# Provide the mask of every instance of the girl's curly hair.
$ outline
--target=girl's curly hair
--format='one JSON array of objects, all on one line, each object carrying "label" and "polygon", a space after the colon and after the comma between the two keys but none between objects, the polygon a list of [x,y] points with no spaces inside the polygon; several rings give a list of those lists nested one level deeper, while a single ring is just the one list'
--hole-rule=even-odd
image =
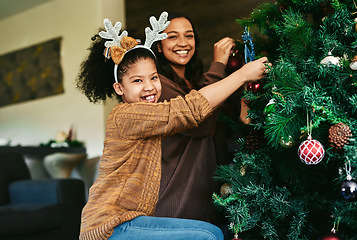
[{"label": "girl's curly hair", "polygon": [[[105,49],[104,42],[107,41],[97,35],[92,38],[93,42],[89,49],[90,52],[86,60],[82,62],[79,74],[76,80],[78,89],[80,90],[86,95],[90,102],[96,103],[101,101],[105,102],[107,98],[117,97],[119,101],[122,100],[120,96],[116,94],[113,87],[114,79],[114,62],[110,59],[106,59],[103,54]],[[156,64],[156,58],[150,51],[144,48],[137,48],[127,52],[119,65],[118,64],[117,75],[118,81],[121,82],[122,77],[131,65],[142,59],[150,59]]]},{"label": "girl's curly hair", "polygon": [[93,40],[92,44],[88,49],[90,52],[87,58],[82,62],[79,74],[76,80],[77,84],[77,88],[83,92],[86,95],[90,102],[96,103],[101,101],[105,102],[107,98],[111,98],[116,94],[113,88],[114,74],[113,70],[114,68],[114,63],[111,59],[106,59],[103,54],[105,48],[104,43],[106,40],[98,36],[100,35],[96,35],[91,39]]}]

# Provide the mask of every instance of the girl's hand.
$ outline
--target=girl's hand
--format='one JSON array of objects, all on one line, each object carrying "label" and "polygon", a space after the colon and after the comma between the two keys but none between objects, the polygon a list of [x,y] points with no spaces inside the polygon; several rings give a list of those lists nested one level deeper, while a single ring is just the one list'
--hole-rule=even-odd
[{"label": "girl's hand", "polygon": [[256,81],[264,77],[267,72],[272,65],[272,64],[268,62],[268,58],[267,57],[263,57],[261,58],[251,62],[249,62],[243,66],[243,67],[236,71],[236,73],[239,73],[242,77],[244,82],[247,82]]},{"label": "girl's hand", "polygon": [[214,44],[214,52],[213,61],[220,62],[226,65],[229,57],[235,44],[233,39],[228,37],[226,37]]}]

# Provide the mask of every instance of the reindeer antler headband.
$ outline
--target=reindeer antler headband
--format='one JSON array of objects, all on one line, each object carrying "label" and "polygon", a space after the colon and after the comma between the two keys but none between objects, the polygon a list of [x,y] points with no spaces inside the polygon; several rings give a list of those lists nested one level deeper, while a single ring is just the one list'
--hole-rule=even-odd
[{"label": "reindeer antler headband", "polygon": [[166,12],[162,12],[158,21],[153,15],[149,19],[152,29],[148,27],[145,28],[145,33],[146,37],[144,45],[138,45],[138,42],[133,38],[128,36],[128,31],[123,31],[120,35],[121,26],[121,22],[116,22],[114,26],[112,24],[110,20],[106,18],[103,22],[107,32],[103,31],[99,32],[99,36],[105,39],[110,39],[104,43],[106,48],[104,52],[105,57],[109,59],[111,58],[115,64],[114,73],[115,81],[118,82],[117,75],[117,68],[124,56],[126,52],[136,48],[145,48],[149,50],[155,55],[151,49],[151,45],[156,41],[159,41],[167,38],[167,33],[159,33],[167,28],[170,22],[167,21],[168,13]]}]

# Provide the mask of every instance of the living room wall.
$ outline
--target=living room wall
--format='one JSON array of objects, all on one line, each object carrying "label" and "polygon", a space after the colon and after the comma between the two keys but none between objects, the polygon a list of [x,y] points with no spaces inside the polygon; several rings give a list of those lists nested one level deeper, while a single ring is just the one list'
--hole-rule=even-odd
[{"label": "living room wall", "polygon": [[9,140],[13,146],[20,145],[24,146],[45,143],[55,138],[58,131],[68,131],[72,126],[77,139],[85,143],[89,157],[97,156],[101,154],[105,133],[105,123],[108,112],[112,107],[113,101],[106,105],[89,103],[85,96],[76,89],[75,81],[81,62],[87,54],[87,49],[91,42],[90,38],[97,32],[98,27],[102,26],[103,17],[109,17],[116,21],[125,22],[124,0],[52,0],[4,19],[0,21],[1,38],[0,43],[0,55],[2,55],[58,37],[62,37],[60,54],[63,77],[64,92],[57,95],[5,106],[0,108],[0,138]]},{"label": "living room wall", "polygon": [[75,80],[81,62],[87,54],[86,50],[90,44],[90,39],[97,31],[98,27],[102,27],[102,19],[107,17],[114,21],[128,22],[128,28],[136,28],[141,31],[148,25],[148,18],[153,14],[157,16],[162,10],[183,12],[192,18],[198,28],[202,44],[200,52],[206,66],[210,61],[214,43],[223,37],[228,36],[239,40],[242,31],[235,22],[235,18],[248,17],[252,9],[265,0],[228,0],[223,3],[218,1],[208,0],[199,0],[195,1],[187,0],[168,1],[164,0],[132,0],[128,1],[120,0],[50,0],[45,3],[0,21],[1,38],[0,43],[0,55],[2,55],[62,36],[60,57],[63,74],[64,93],[58,95],[0,107],[0,139],[10,140],[12,145],[37,145],[55,138],[57,131],[68,131],[72,126],[78,140],[85,143],[90,158],[101,154],[105,133],[105,126],[106,118],[115,103],[111,101],[106,104],[92,104],[75,88]]}]

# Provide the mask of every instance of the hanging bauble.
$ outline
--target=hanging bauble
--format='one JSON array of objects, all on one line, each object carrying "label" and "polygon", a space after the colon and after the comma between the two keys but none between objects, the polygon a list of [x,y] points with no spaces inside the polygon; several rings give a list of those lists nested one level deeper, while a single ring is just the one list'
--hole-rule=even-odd
[{"label": "hanging bauble", "polygon": [[296,142],[293,138],[292,136],[288,136],[287,138],[281,137],[280,140],[280,145],[285,148],[288,149],[292,147],[296,144]]},{"label": "hanging bauble", "polygon": [[355,61],[350,63],[350,68],[353,70],[357,70],[357,62]]},{"label": "hanging bauble", "polygon": [[247,170],[247,166],[243,164],[241,167],[239,173],[240,171],[241,176],[244,176],[245,175]]},{"label": "hanging bauble", "polygon": [[240,238],[238,238],[238,234],[235,234],[233,239],[231,240],[244,240]]},{"label": "hanging bauble", "polygon": [[318,238],[317,240],[342,240],[342,239],[338,234],[334,233],[330,233],[326,235],[322,235],[324,236]]},{"label": "hanging bauble", "polygon": [[233,193],[232,187],[231,183],[225,183],[221,186],[220,191],[220,193],[221,197],[225,198],[229,196],[229,195]]},{"label": "hanging bauble", "polygon": [[353,202],[357,200],[356,193],[357,195],[357,185],[356,181],[353,180],[348,178],[347,180],[343,181],[340,188],[340,192],[342,199],[349,202]]},{"label": "hanging bauble", "polygon": [[343,149],[344,145],[348,143],[349,138],[352,136],[352,132],[350,128],[346,125],[340,122],[330,127],[329,132],[328,141],[329,139],[329,145],[335,150],[339,150]]},{"label": "hanging bauble", "polygon": [[229,75],[230,74],[241,68],[244,64],[244,57],[240,52],[239,50],[234,50],[234,51],[230,56],[226,65],[226,71]]},{"label": "hanging bauble", "polygon": [[300,158],[301,161],[308,165],[318,164],[323,158],[325,153],[324,147],[323,146],[319,141],[310,139],[312,138],[309,135],[308,139],[301,143],[298,150],[298,154]]},{"label": "hanging bauble", "polygon": [[276,109],[275,104],[275,99],[270,99],[268,103],[265,107],[263,111],[263,112],[265,115],[269,115],[271,113],[275,112]]},{"label": "hanging bauble", "polygon": [[265,117],[266,122],[264,123],[268,124],[274,120],[274,114],[276,110],[276,108],[275,99],[270,99],[268,103],[265,107],[263,111],[263,113]]},{"label": "hanging bauble", "polygon": [[340,66],[340,58],[338,57],[332,56],[332,54],[333,53],[329,52],[327,57],[326,57],[323,59],[322,59],[320,63],[324,65],[333,65]]},{"label": "hanging bauble", "polygon": [[263,89],[263,85],[261,81],[255,81],[257,82],[252,82],[248,83],[247,88],[248,91],[250,91],[255,94],[257,93],[261,93]]},{"label": "hanging bauble", "polygon": [[354,29],[356,33],[357,31],[357,18],[355,18],[354,21],[355,22]]},{"label": "hanging bauble", "polygon": [[357,70],[357,54],[352,60],[350,64],[350,68],[353,70]]}]

